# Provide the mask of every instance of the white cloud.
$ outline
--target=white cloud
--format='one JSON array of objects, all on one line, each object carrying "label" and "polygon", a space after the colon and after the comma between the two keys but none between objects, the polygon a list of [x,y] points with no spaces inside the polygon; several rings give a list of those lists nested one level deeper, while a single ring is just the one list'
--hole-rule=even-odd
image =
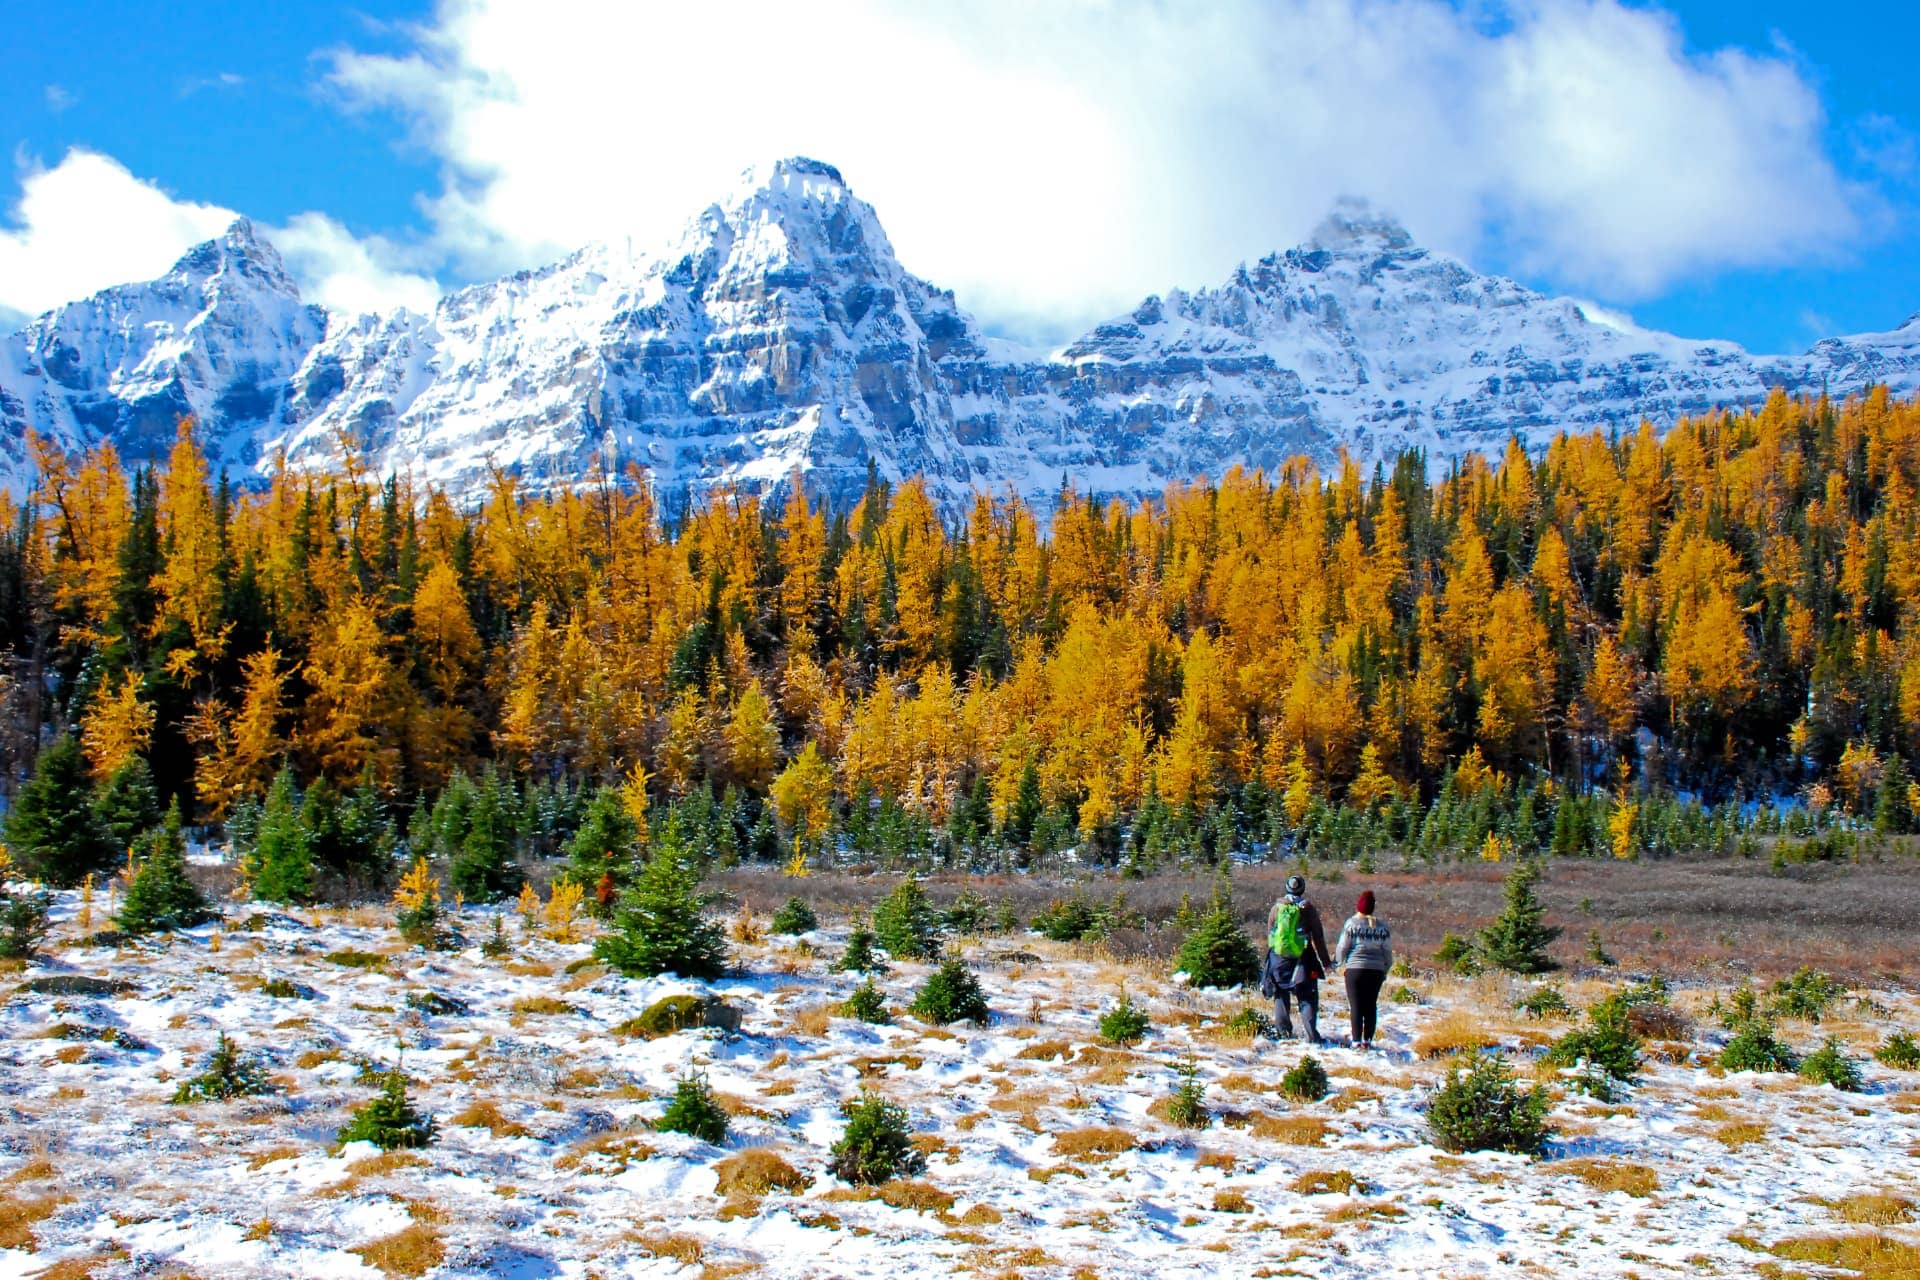
[{"label": "white cloud", "polygon": [[304,296],[340,313],[383,312],[402,306],[421,312],[431,311],[440,289],[430,276],[407,270],[401,265],[410,255],[381,236],[357,238],[334,218],[309,211],[295,216],[284,226],[264,229],[267,237],[280,252],[291,274],[302,283]]},{"label": "white cloud", "polygon": [[476,274],[529,264],[600,237],[663,241],[753,162],[795,153],[832,161],[879,210],[906,264],[1002,323],[1040,316],[1059,325],[1129,305],[1146,291],[1220,280],[1236,261],[1302,240],[1340,193],[1359,193],[1401,213],[1422,239],[1469,255],[1515,262],[1539,279],[1616,301],[1649,296],[1688,276],[1804,258],[1859,229],[1867,199],[1844,182],[1825,150],[1823,104],[1789,52],[1691,51],[1670,15],[1609,0],[1245,0],[1174,6],[1147,0],[986,0],[958,6],[887,0],[612,5],[585,0],[446,0],[403,55],[335,54],[330,82],[355,108],[395,110],[445,166],[444,188],[426,204],[439,245],[459,271]]},{"label": "white cloud", "polygon": [[43,89],[43,97],[48,110],[55,114],[60,114],[72,106],[79,100],[75,93],[64,86],[56,83],[50,83]]},{"label": "white cloud", "polygon": [[[119,283],[150,279],[165,273],[188,247],[221,234],[238,215],[218,205],[179,200],[106,155],[75,148],[54,168],[24,164],[19,195],[8,226],[0,223],[0,319],[17,320]],[[380,236],[358,239],[336,221],[319,213],[302,213],[281,227],[261,226],[258,230],[278,248],[305,297],[343,311],[383,310],[400,305],[429,309],[439,289],[430,277],[409,269],[408,254]]]},{"label": "white cloud", "polygon": [[29,164],[22,173],[20,198],[11,212],[12,227],[0,225],[0,309],[30,315],[117,283],[150,278],[164,273],[186,247],[221,234],[236,214],[218,206],[177,200],[155,185],[137,178],[107,155],[75,149],[52,169]]}]

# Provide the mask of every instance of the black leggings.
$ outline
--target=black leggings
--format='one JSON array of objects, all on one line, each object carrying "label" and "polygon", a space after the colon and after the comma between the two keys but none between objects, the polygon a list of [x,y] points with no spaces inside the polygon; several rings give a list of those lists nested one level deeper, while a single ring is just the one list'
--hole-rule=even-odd
[{"label": "black leggings", "polygon": [[1376,1034],[1378,997],[1387,974],[1378,970],[1357,970],[1348,968],[1344,975],[1349,1011],[1351,1037],[1354,1042],[1371,1042]]}]

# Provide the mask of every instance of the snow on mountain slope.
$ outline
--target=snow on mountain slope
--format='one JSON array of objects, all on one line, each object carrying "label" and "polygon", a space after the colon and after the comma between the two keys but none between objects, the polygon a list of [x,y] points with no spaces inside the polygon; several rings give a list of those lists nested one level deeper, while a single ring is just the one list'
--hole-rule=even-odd
[{"label": "snow on mountain slope", "polygon": [[274,248],[256,235],[249,221],[240,218],[222,237],[192,249],[160,280],[114,287],[45,314],[0,343],[0,460],[15,488],[23,487],[26,428],[74,450],[111,439],[130,458],[161,456],[171,446],[179,419],[190,415],[206,426],[219,454],[244,464],[254,461],[253,437],[280,417],[288,379],[326,330],[325,310],[304,304]]},{"label": "snow on mountain slope", "polygon": [[811,488],[845,499],[863,485],[869,460],[890,479],[921,473],[951,511],[980,491],[1017,491],[1045,508],[1064,480],[1085,491],[1138,496],[1237,464],[1270,468],[1299,453],[1327,463],[1344,446],[1366,462],[1419,446],[1436,462],[1502,448],[1511,433],[1536,446],[1564,428],[1619,427],[1762,400],[1772,387],[1847,394],[1881,382],[1902,393],[1920,388],[1920,315],[1893,332],[1826,340],[1804,356],[1752,357],[1735,343],[1690,341],[1614,321],[1574,300],[1548,297],[1417,246],[1401,226],[1354,203],[1337,208],[1308,244],[1241,267],[1220,287],[1151,298],[1048,357],[985,336],[947,293],[903,270],[876,216],[829,165],[793,158],[752,176],[660,253],[594,244],[559,263],[449,293],[429,315],[331,316],[302,303],[274,253],[243,221],[151,284],[122,286],[52,312],[0,343],[0,478],[18,491],[29,479],[21,437],[28,426],[72,449],[111,439],[133,459],[164,452],[178,416],[193,413],[220,459],[257,476],[283,453],[294,467],[330,467],[351,446],[378,472],[407,471],[471,498],[498,466],[535,489],[571,486],[636,464],[675,503],[722,482],[768,488],[798,468]]}]

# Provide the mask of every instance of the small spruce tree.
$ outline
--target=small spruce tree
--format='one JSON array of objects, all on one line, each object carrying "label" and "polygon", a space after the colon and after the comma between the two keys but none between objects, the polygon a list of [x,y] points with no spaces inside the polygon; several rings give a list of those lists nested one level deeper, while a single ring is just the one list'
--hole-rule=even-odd
[{"label": "small spruce tree", "polygon": [[227,1100],[231,1098],[264,1094],[270,1091],[265,1068],[258,1058],[241,1052],[236,1043],[222,1031],[203,1071],[180,1084],[171,1099],[176,1104]]},{"label": "small spruce tree", "polygon": [[414,1108],[407,1095],[405,1076],[397,1069],[386,1073],[381,1094],[356,1110],[349,1122],[338,1131],[337,1140],[342,1143],[366,1141],[383,1150],[426,1147],[434,1139],[435,1127],[431,1117]]},{"label": "small spruce tree", "polygon": [[724,929],[701,915],[707,901],[683,848],[677,816],[670,816],[640,876],[622,899],[614,920],[615,932],[598,940],[595,946],[595,956],[629,976],[649,976],[670,972],[686,978],[715,978],[722,973],[729,959]]},{"label": "small spruce tree", "polygon": [[832,1145],[829,1168],[838,1178],[855,1185],[872,1185],[924,1170],[927,1157],[913,1146],[910,1123],[904,1108],[876,1096],[865,1095],[845,1106],[846,1125],[841,1139]]},{"label": "small spruce tree", "polygon": [[958,956],[948,956],[924,982],[908,1010],[916,1016],[939,1025],[965,1020],[985,1025],[992,1017],[984,993],[977,978]]},{"label": "small spruce tree", "polygon": [[302,903],[312,899],[314,867],[310,835],[302,819],[291,770],[282,768],[269,789],[251,849],[244,863],[255,899],[283,903]]},{"label": "small spruce tree", "polygon": [[115,770],[100,788],[94,802],[94,810],[117,849],[123,850],[133,845],[137,839],[161,823],[163,814],[150,769],[144,757],[134,754]]},{"label": "small spruce tree", "polygon": [[582,886],[598,886],[605,876],[615,896],[627,888],[631,879],[638,849],[639,829],[618,786],[604,786],[596,791],[568,848],[570,876]]},{"label": "small spruce tree", "polygon": [[892,957],[907,959],[926,959],[938,954],[940,919],[917,876],[908,875],[873,912],[873,927],[880,943]]},{"label": "small spruce tree", "polygon": [[1537,898],[1534,889],[1542,874],[1538,860],[1529,859],[1521,862],[1508,877],[1505,884],[1505,905],[1502,913],[1481,932],[1479,951],[1489,965],[1517,974],[1535,974],[1552,971],[1558,967],[1545,949],[1560,936],[1562,928],[1545,924],[1545,907]]},{"label": "small spruce tree", "polygon": [[1545,1120],[1549,1101],[1545,1089],[1522,1090],[1516,1086],[1511,1070],[1498,1057],[1476,1054],[1464,1069],[1458,1065],[1451,1068],[1443,1084],[1436,1090],[1428,1109],[1428,1126],[1435,1145],[1448,1152],[1500,1151],[1537,1156],[1552,1133]]},{"label": "small spruce tree", "polygon": [[866,921],[857,921],[850,932],[845,951],[832,968],[838,972],[860,972],[870,974],[885,974],[888,970],[887,964],[876,952],[876,938],[873,930]]},{"label": "small spruce tree", "polygon": [[13,855],[27,875],[57,887],[75,887],[90,874],[108,871],[115,865],[120,851],[93,807],[94,789],[89,765],[78,738],[66,734],[40,753],[32,778],[18,789],[6,818],[5,835]]},{"label": "small spruce tree", "polygon": [[180,808],[176,797],[168,808],[163,824],[149,841],[145,859],[141,862],[127,891],[116,920],[122,932],[133,936],[192,927],[213,918],[215,913],[188,874]]},{"label": "small spruce tree", "polygon": [[514,860],[514,829],[504,785],[491,772],[479,787],[469,811],[467,830],[458,852],[451,858],[448,874],[451,885],[466,901],[490,904],[512,896],[524,882],[525,876]]},{"label": "small spruce tree", "polygon": [[839,1009],[842,1015],[868,1023],[884,1025],[892,1021],[883,996],[870,976],[856,987]]},{"label": "small spruce tree", "polygon": [[721,1108],[705,1078],[691,1070],[677,1082],[674,1095],[654,1128],[660,1131],[682,1133],[708,1143],[717,1144],[725,1139],[728,1123],[726,1112]]},{"label": "small spruce tree", "polygon": [[818,919],[812,908],[801,898],[793,896],[770,918],[769,927],[773,933],[781,935],[796,935],[809,932],[818,927]]},{"label": "small spruce tree", "polygon": [[1258,977],[1260,958],[1235,917],[1229,883],[1222,877],[1210,906],[1183,941],[1176,959],[1176,969],[1185,973],[1196,987],[1230,988],[1251,983]]}]

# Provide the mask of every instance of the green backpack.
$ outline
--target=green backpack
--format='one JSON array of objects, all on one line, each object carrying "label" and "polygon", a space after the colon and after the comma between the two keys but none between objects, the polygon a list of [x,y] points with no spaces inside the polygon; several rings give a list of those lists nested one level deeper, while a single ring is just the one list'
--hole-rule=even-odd
[{"label": "green backpack", "polygon": [[1270,948],[1285,958],[1298,958],[1304,954],[1308,946],[1302,923],[1302,907],[1300,903],[1283,901],[1279,905],[1273,932],[1270,939]]}]

